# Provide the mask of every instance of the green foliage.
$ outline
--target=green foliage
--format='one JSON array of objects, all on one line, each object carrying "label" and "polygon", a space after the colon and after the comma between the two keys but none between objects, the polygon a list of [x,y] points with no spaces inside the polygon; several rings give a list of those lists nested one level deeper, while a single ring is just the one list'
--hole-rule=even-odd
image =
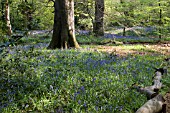
[{"label": "green foliage", "polygon": [[32,36],[26,37],[21,39],[18,43],[24,45],[29,45],[27,44],[32,45],[39,43],[49,43],[51,39],[51,36],[47,37],[49,36],[43,35],[39,35],[37,36]]},{"label": "green foliage", "polygon": [[[137,36],[138,35],[145,36],[157,36],[162,35],[163,38],[169,36],[169,25],[170,21],[169,12],[169,5],[170,1],[168,0],[162,0],[158,1],[150,0],[151,1],[145,0],[138,0],[134,1],[130,0],[122,0],[121,4],[119,0],[115,0],[113,1],[109,0],[105,0],[105,12],[104,23],[106,31],[109,27],[121,26],[122,27],[127,27],[140,26],[145,28],[146,27],[153,27],[155,28],[152,33],[150,32],[138,32]],[[27,2],[18,0],[14,0],[16,1],[10,1],[10,6],[11,22],[13,30],[13,31],[17,30],[40,29],[52,29],[53,25],[54,9],[53,4],[54,6],[54,3],[49,1],[50,0],[31,0]],[[88,30],[92,30],[92,26],[95,13],[94,2],[93,0],[87,0],[83,3],[82,0],[76,0],[75,3],[75,21],[76,29]],[[0,32],[4,33],[5,31],[4,25],[4,21],[0,20]],[[2,15],[3,11],[0,12],[0,17],[2,17]],[[160,17],[160,10],[162,11],[161,14],[161,20]],[[2,8],[2,4],[0,4],[1,9]],[[127,35],[131,35],[132,33],[128,34],[127,32]]]},{"label": "green foliage", "polygon": [[36,1],[36,10],[34,16],[37,20],[34,22],[38,23],[36,24],[38,27],[38,28],[47,30],[51,30],[53,28],[54,14],[54,4],[53,2],[49,2],[49,0],[43,0],[43,2],[41,1]]},{"label": "green foliage", "polygon": [[13,47],[6,48],[2,54],[0,54],[0,83],[4,83],[0,85],[0,112],[4,113],[17,112],[15,113],[24,112],[57,112],[61,111],[78,113],[83,112],[110,112],[114,113],[123,112],[127,112],[132,113],[143,104],[146,100],[145,96],[138,93],[134,90],[131,89],[131,85],[137,82],[145,86],[151,85],[151,82],[154,71],[153,67],[159,67],[165,57],[160,55],[154,56],[147,56],[149,55],[141,56],[138,55],[134,56],[119,57],[113,54],[102,53],[96,52],[90,52],[88,48],[77,50],[69,49],[71,50],[46,50],[43,45],[38,46],[30,45],[21,46]]},{"label": "green foliage", "polygon": [[2,21],[0,21],[0,43],[2,40],[2,38],[5,33],[6,29],[5,31],[4,22]]},{"label": "green foliage", "polygon": [[169,37],[160,39],[159,38],[155,38],[141,37],[132,37],[134,36],[130,37],[132,36],[126,37],[120,37],[116,36],[118,37],[115,36],[115,38],[107,38],[99,37],[95,37],[92,35],[90,36],[77,36],[77,41],[81,44],[90,44],[105,45],[116,45],[115,43],[116,41],[124,43],[152,43],[150,44],[160,42],[170,41],[170,38]]},{"label": "green foliage", "polygon": [[11,22],[13,30],[32,30],[39,29],[37,30],[44,29],[51,29],[53,25],[53,16],[54,16],[52,12],[54,11],[53,4],[53,2],[49,2],[48,4],[48,0],[39,1],[35,0],[29,1],[28,2],[16,0],[17,1],[14,1],[10,4],[11,8]]},{"label": "green foliage", "polygon": [[[149,0],[151,1],[145,0],[138,0],[134,1],[128,0],[122,0],[123,2],[110,2],[106,0],[106,8],[105,25],[108,26],[114,27],[115,26],[127,27],[138,26],[146,27],[147,26],[155,27],[156,29],[157,30],[153,33],[155,34],[147,34],[147,32],[146,31],[145,35],[156,36],[163,35],[161,36],[165,37],[169,35],[169,0],[163,0],[157,1]],[[138,35],[142,35],[144,34],[140,34]]]},{"label": "green foliage", "polygon": [[92,30],[92,26],[94,17],[94,1],[92,0],[86,0],[86,2],[82,2],[81,0],[77,0],[76,2],[75,0],[75,25],[77,29],[86,30]]}]

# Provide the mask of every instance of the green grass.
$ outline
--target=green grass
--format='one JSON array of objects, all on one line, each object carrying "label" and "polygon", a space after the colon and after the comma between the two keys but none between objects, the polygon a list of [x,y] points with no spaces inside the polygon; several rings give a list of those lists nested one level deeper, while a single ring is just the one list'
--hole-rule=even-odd
[{"label": "green grass", "polygon": [[[170,38],[169,37],[163,38],[161,40],[158,38],[141,37],[139,38],[130,38],[132,37],[128,38],[127,37],[123,38],[119,38],[113,39],[110,38],[96,37],[92,35],[77,35],[76,37],[78,42],[80,43],[78,44],[95,45],[93,44],[100,45],[122,45],[122,43],[157,43],[158,41],[163,42],[170,41]],[[51,35],[48,36],[44,35],[37,35],[33,36],[30,36],[21,38],[16,44],[16,45],[20,44],[22,45],[26,45],[30,44],[34,45],[38,43],[49,43],[51,40]],[[1,46],[1,42],[0,44]]]},{"label": "green grass", "polygon": [[44,43],[49,43],[51,39],[51,36],[41,35],[37,35],[33,36],[30,36],[21,38],[17,43],[18,44],[26,45],[31,44]]},{"label": "green grass", "polygon": [[147,86],[152,84],[152,77],[154,73],[154,67],[160,68],[159,67],[166,56],[159,55],[157,56],[148,56],[150,55],[140,56],[138,55],[134,56],[120,57],[106,53],[90,52],[87,50],[76,50],[72,49],[68,50],[49,50],[30,47],[26,48],[21,48],[17,47],[19,48],[7,49],[1,54],[0,67],[0,83],[2,83],[0,86],[0,112],[5,113],[13,113],[30,112],[53,113],[60,111],[77,113],[84,112],[100,113],[104,112],[111,113],[132,113],[143,104],[146,102],[146,97],[135,91],[130,88],[133,83],[137,83],[143,86]]},{"label": "green grass", "polygon": [[123,38],[117,38],[113,39],[109,38],[97,37],[91,36],[93,35],[87,36],[78,35],[77,37],[77,41],[81,44],[90,44],[95,45],[93,44],[102,45],[122,45],[118,43],[120,42],[127,43],[150,43],[152,44],[160,42],[170,41],[170,38],[169,37],[160,39],[158,38],[141,37],[139,38],[125,38],[127,37]]}]

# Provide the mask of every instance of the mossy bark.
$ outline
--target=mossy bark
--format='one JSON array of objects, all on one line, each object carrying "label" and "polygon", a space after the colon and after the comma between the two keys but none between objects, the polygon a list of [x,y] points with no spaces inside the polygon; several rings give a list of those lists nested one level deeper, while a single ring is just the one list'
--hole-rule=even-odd
[{"label": "mossy bark", "polygon": [[55,12],[54,21],[53,32],[52,39],[48,47],[48,49],[55,49],[57,48],[62,49],[66,49],[70,47],[77,48],[79,48],[79,45],[77,41],[76,40],[75,34],[74,17],[74,1],[72,0],[55,0]]}]

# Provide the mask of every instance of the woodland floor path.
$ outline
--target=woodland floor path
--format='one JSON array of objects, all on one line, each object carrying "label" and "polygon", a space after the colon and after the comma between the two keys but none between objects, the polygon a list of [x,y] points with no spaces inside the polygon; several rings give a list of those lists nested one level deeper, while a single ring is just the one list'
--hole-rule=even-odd
[{"label": "woodland floor path", "polygon": [[126,45],[118,46],[109,46],[101,45],[97,45],[92,48],[89,49],[92,51],[97,51],[102,52],[113,53],[120,56],[125,56],[130,54],[134,55],[137,54],[144,55],[148,54],[153,55],[160,54],[168,56],[170,56],[170,44],[138,44],[140,47],[137,49],[134,48],[134,44],[124,44]]}]

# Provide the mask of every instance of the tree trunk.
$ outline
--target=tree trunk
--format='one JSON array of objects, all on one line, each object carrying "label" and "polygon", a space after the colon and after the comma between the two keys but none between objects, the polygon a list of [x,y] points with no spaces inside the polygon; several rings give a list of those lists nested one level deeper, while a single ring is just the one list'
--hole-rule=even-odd
[{"label": "tree trunk", "polygon": [[6,20],[7,32],[7,33],[10,37],[12,33],[12,29],[10,21],[10,9],[8,0],[6,0],[5,9],[5,16]]},{"label": "tree trunk", "polygon": [[54,21],[53,32],[52,39],[48,47],[48,49],[55,49],[57,48],[62,49],[66,49],[70,47],[79,48],[79,45],[76,40],[75,34],[74,17],[74,1],[72,0],[55,0],[55,10]]},{"label": "tree trunk", "polygon": [[94,32],[96,36],[103,36],[104,34],[104,22],[103,24],[104,18],[104,0],[95,0],[95,19],[93,23],[93,32]]},{"label": "tree trunk", "polygon": [[161,28],[163,23],[162,22],[162,15],[161,2],[160,4],[161,0],[159,0],[159,9],[160,7],[159,12],[159,37],[161,40],[162,36],[162,28]]},{"label": "tree trunk", "polygon": [[123,30],[123,36],[126,36],[126,27],[124,25]]}]

